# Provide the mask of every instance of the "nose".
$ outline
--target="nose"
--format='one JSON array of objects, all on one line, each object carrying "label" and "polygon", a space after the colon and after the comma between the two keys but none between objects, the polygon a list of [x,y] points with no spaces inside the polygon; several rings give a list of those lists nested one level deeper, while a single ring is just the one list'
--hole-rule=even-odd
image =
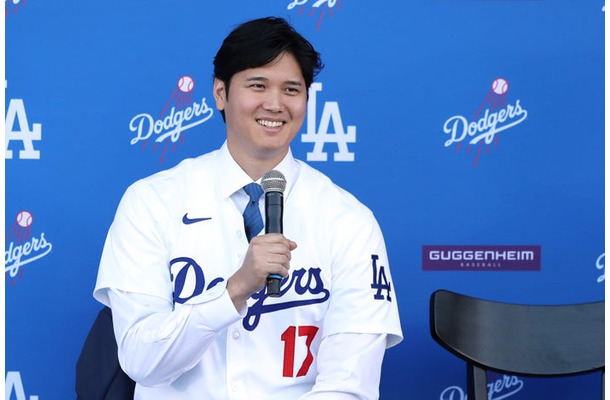
[{"label": "nose", "polygon": [[263,108],[268,111],[275,112],[281,112],[283,109],[282,95],[279,91],[273,90],[269,90],[266,94],[263,105]]}]

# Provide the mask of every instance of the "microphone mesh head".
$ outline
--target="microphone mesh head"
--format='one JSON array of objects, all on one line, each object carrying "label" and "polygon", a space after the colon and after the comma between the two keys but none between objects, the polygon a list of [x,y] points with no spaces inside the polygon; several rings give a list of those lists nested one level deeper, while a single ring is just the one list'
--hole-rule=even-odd
[{"label": "microphone mesh head", "polygon": [[284,175],[280,171],[274,170],[270,170],[264,174],[261,180],[261,185],[265,193],[269,191],[281,192],[282,193],[284,192],[286,185],[286,181]]}]

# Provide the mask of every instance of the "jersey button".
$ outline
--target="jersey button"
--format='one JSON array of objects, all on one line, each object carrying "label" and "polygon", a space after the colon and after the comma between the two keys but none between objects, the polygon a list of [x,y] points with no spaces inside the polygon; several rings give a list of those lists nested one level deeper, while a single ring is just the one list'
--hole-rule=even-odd
[{"label": "jersey button", "polygon": [[237,340],[238,338],[239,340],[240,335],[241,334],[237,331],[234,331],[232,334],[233,339]]},{"label": "jersey button", "polygon": [[241,384],[238,382],[233,382],[235,383],[231,384],[231,389],[233,392],[237,392],[241,390]]}]

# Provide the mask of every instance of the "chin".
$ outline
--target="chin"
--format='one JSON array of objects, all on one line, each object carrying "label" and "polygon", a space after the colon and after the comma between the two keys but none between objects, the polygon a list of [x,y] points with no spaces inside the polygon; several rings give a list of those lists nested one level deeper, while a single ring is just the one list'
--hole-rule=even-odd
[{"label": "chin", "polygon": [[267,142],[259,146],[259,154],[264,158],[271,158],[275,157],[279,154],[285,154],[289,147],[290,143],[285,141],[281,141],[281,143],[274,142],[274,143]]}]

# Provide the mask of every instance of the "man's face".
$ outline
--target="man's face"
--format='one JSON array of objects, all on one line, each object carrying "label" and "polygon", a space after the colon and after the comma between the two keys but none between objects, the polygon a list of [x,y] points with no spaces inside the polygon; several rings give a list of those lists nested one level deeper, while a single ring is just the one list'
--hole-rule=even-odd
[{"label": "man's face", "polygon": [[306,113],[307,99],[307,90],[299,65],[290,53],[283,53],[272,62],[264,66],[245,70],[235,74],[231,79],[228,97],[225,82],[216,79],[214,83],[214,95],[218,109],[225,112],[228,145],[231,153],[237,162],[275,161],[279,162],[287,152],[290,144],[302,125]]}]

